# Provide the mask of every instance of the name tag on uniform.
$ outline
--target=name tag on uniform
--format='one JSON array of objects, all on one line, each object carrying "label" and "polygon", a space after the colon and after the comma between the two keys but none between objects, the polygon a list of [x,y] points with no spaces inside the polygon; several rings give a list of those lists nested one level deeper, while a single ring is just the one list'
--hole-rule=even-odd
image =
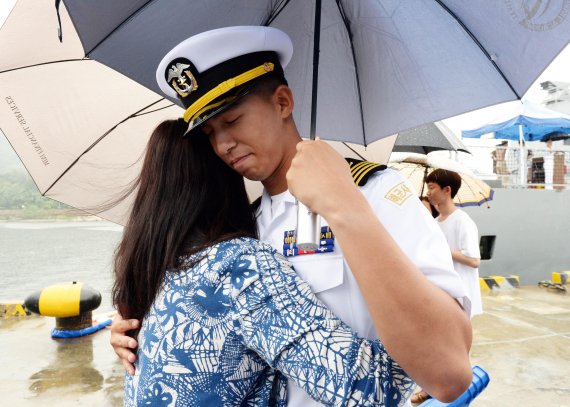
[{"label": "name tag on uniform", "polygon": [[301,250],[297,248],[296,243],[295,230],[285,231],[284,234],[283,255],[287,257],[309,254],[329,253],[334,251],[334,235],[331,229],[327,226],[321,227],[320,245],[318,249],[314,250]]}]

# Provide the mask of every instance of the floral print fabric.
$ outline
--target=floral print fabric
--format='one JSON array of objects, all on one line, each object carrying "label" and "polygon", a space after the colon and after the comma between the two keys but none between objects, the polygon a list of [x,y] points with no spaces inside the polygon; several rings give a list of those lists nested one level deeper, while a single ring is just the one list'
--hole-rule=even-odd
[{"label": "floral print fabric", "polygon": [[169,271],[148,315],[144,320],[140,331],[135,376],[126,375],[125,406],[287,406],[286,378],[294,380],[314,399],[326,405],[363,405],[402,406],[415,386],[402,369],[386,352],[381,342],[361,339],[327,309],[312,293],[307,283],[299,279],[285,258],[268,245],[248,237],[221,242],[198,255],[189,258],[187,264],[196,263],[179,271]]}]

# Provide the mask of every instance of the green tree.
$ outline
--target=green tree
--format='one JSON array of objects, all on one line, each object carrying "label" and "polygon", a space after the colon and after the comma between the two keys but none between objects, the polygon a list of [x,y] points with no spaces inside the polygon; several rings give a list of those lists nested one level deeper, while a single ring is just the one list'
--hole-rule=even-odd
[{"label": "green tree", "polygon": [[35,208],[40,209],[69,208],[68,206],[41,195],[32,179],[27,174],[20,171],[12,171],[0,175],[0,208],[5,209]]}]

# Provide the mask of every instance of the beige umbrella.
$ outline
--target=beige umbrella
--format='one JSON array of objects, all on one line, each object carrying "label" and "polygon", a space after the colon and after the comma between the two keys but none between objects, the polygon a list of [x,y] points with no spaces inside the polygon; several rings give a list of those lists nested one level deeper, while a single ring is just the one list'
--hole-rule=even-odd
[{"label": "beige umbrella", "polygon": [[423,196],[427,186],[425,182],[426,178],[430,172],[437,168],[440,168],[456,172],[461,176],[462,182],[460,189],[454,199],[456,206],[464,207],[469,206],[478,206],[485,204],[489,207],[488,202],[493,199],[494,191],[489,185],[480,179],[471,171],[466,167],[453,160],[419,154],[406,154],[390,160],[388,166],[401,172],[412,184],[418,193],[418,196]]},{"label": "beige umbrella", "polygon": [[[56,36],[57,21],[52,2],[19,1],[0,30],[0,47],[2,54],[0,61],[0,127],[36,184],[41,194],[74,207],[92,212],[120,194],[139,172],[141,157],[152,129],[163,119],[181,117],[182,109],[132,80],[95,61],[85,60],[80,41],[70,36],[61,44]],[[98,214],[102,217],[120,224],[125,223],[130,204],[130,200]],[[63,7],[61,13],[63,29],[69,32],[74,29]],[[32,28],[20,23],[31,19],[35,22]]]}]

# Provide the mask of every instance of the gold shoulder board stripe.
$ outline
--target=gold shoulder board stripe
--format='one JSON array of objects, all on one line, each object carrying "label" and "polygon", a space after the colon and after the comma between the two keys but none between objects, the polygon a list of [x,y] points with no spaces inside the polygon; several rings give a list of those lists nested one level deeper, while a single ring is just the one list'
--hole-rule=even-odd
[{"label": "gold shoulder board stripe", "polygon": [[351,158],[345,158],[348,163],[355,183],[359,186],[364,186],[368,180],[371,175],[376,172],[386,169],[386,166],[371,162],[353,159]]}]

